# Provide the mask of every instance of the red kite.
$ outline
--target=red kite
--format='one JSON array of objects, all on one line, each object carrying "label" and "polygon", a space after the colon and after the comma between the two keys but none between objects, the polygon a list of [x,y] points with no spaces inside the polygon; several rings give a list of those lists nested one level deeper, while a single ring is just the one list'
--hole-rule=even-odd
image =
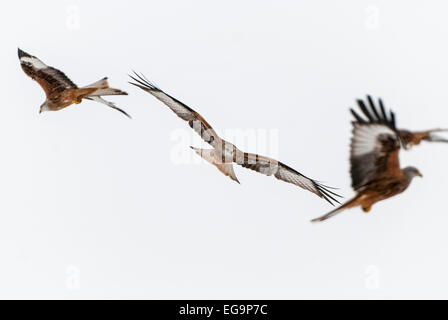
[{"label": "red kite", "polygon": [[321,217],[311,220],[314,222],[323,221],[337,214],[346,209],[361,206],[364,212],[369,212],[374,204],[399,194],[405,191],[415,176],[422,177],[421,173],[415,167],[400,168],[399,159],[400,143],[399,138],[395,131],[386,124],[359,122],[353,122],[353,135],[351,143],[351,169],[352,187],[357,192],[356,196],[335,210]]},{"label": "red kite", "polygon": [[18,55],[20,60],[21,66],[25,73],[39,84],[45,92],[46,96],[46,101],[40,106],[40,113],[44,111],[57,111],[67,107],[73,104],[77,104],[81,103],[83,99],[93,100],[106,105],[122,113],[130,118],[128,114],[111,102],[105,100],[100,96],[117,95],[127,95],[127,93],[118,89],[110,88],[106,78],[87,86],[79,88],[61,71],[45,64],[37,58],[28,54],[20,49],[18,49]]},{"label": "red kite", "polygon": [[372,98],[368,95],[367,97],[368,107],[363,100],[357,100],[358,105],[366,118],[366,119],[357,114],[352,108],[351,111],[357,122],[362,123],[382,124],[385,125],[397,133],[404,148],[407,149],[421,143],[421,141],[438,142],[448,142],[448,140],[436,134],[438,132],[448,131],[445,129],[438,129],[416,132],[412,132],[408,130],[400,129],[396,129],[396,120],[394,112],[390,111],[387,115],[382,99],[378,99],[380,108],[376,107]]},{"label": "red kite", "polygon": [[334,198],[340,196],[328,189],[332,188],[323,185],[314,180],[307,177],[277,160],[255,154],[246,153],[240,150],[234,145],[220,138],[210,125],[201,115],[178,100],[159,89],[142,76],[135,74],[135,77],[130,76],[136,83],[129,82],[149,93],[169,107],[176,115],[188,123],[193,130],[200,135],[202,139],[213,147],[213,149],[204,149],[192,148],[195,152],[207,161],[217,167],[224,175],[228,176],[233,180],[239,183],[233,168],[233,163],[237,164],[268,176],[272,175],[278,179],[294,184],[315,194],[332,204],[332,201],[339,202]]}]

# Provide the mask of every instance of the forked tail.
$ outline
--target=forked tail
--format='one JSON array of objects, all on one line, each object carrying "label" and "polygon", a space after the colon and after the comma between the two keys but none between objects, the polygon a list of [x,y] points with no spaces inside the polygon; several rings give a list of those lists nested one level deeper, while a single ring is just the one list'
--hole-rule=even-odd
[{"label": "forked tail", "polygon": [[98,81],[87,86],[83,87],[83,89],[88,88],[94,88],[98,89],[89,95],[94,97],[97,96],[120,95],[127,95],[127,93],[119,89],[111,88],[109,86],[107,77],[104,78]]},{"label": "forked tail", "polygon": [[233,163],[221,163],[216,160],[215,154],[215,150],[213,149],[202,149],[191,147],[196,153],[208,162],[212,164],[220,171],[225,175],[230,177],[233,180],[238,183],[240,183],[237,178],[234,171],[233,167]]},{"label": "forked tail", "polygon": [[100,96],[117,95],[127,95],[127,93],[118,89],[110,88],[108,82],[107,77],[100,80],[87,86],[83,87],[78,90],[83,91],[87,91],[83,98],[101,103],[106,105],[120,112],[125,115],[129,118],[131,118],[130,115],[123,110],[117,107],[114,103],[105,100]]}]

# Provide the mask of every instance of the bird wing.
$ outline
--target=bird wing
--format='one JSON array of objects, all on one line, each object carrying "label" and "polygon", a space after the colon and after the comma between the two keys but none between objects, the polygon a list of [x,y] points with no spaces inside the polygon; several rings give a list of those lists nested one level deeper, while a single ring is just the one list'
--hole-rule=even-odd
[{"label": "bird wing", "polygon": [[200,135],[203,140],[215,148],[220,139],[214,130],[201,115],[183,103],[171,96],[167,94],[150,82],[143,76],[135,73],[135,76],[130,76],[135,82],[130,82],[130,84],[134,85],[149,93],[165,104],[167,106],[180,118],[188,122],[191,128]]},{"label": "bird wing", "polygon": [[421,143],[421,141],[436,142],[442,142],[447,143],[448,139],[436,133],[444,132],[448,131],[448,130],[444,129],[432,129],[434,130],[429,130],[417,132],[412,132],[405,130],[399,130],[398,133],[400,136],[401,140],[406,142],[408,144],[413,145],[417,145]]},{"label": "bird wing", "polygon": [[131,116],[126,112],[120,108],[116,106],[113,102],[108,101],[99,96],[91,96],[84,98],[86,99],[98,102],[106,105],[113,109],[114,109],[120,112],[126,116],[131,119]]},{"label": "bird wing", "polygon": [[352,186],[356,192],[362,189],[373,181],[384,178],[402,175],[399,162],[399,158],[400,142],[397,134],[386,125],[380,124],[365,123],[353,122],[353,135],[351,143],[351,153],[350,157],[351,167]]},{"label": "bird wing", "polygon": [[393,131],[397,131],[395,114],[391,110],[387,113],[381,98],[378,99],[379,109],[375,104],[371,96],[367,94],[367,105],[363,100],[359,99],[356,101],[359,107],[363,114],[367,118],[364,118],[357,113],[353,109],[349,109],[355,118],[357,122],[362,123],[380,124],[384,125],[388,127]]},{"label": "bird wing", "polygon": [[448,130],[446,129],[433,129],[435,130],[430,130],[426,131],[423,133],[424,135],[422,139],[423,140],[433,142],[439,142],[448,143],[448,139],[444,137],[437,134],[435,133],[442,132],[447,132]]},{"label": "bird wing", "polygon": [[292,168],[274,159],[258,155],[258,154],[245,153],[238,151],[234,160],[237,164],[265,175],[269,176],[273,176],[278,179],[293,184],[311,192],[326,200],[333,205],[333,201],[338,203],[340,202],[334,198],[340,196],[330,190],[331,188],[305,176]]},{"label": "bird wing", "polygon": [[48,66],[35,56],[30,55],[22,50],[18,49],[18,54],[22,68],[27,75],[38,82],[41,87],[42,87],[46,94],[47,98],[53,94],[57,92],[61,92],[67,89],[77,88],[76,84],[73,83],[64,73],[57,69],[52,67]]},{"label": "bird wing", "polygon": [[396,118],[394,112],[391,111],[387,112],[380,97],[378,100],[379,107],[375,105],[375,103],[371,96],[367,95],[367,102],[359,99],[357,101],[358,106],[362,112],[363,116],[360,115],[352,109],[350,110],[356,121],[356,122],[364,124],[368,123],[385,125],[397,133],[405,149],[421,143],[421,141],[440,142],[448,142],[448,139],[445,138],[434,133],[448,131],[444,129],[439,129],[416,132],[412,132],[408,130],[400,129],[396,128]]}]

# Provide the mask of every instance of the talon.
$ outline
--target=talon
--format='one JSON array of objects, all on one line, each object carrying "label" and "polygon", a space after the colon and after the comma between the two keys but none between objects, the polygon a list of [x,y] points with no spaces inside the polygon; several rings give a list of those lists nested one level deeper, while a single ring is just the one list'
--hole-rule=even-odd
[{"label": "talon", "polygon": [[366,213],[370,212],[371,208],[371,206],[367,207],[363,207],[362,210]]},{"label": "talon", "polygon": [[72,99],[72,103],[76,104],[80,104],[82,101],[82,99],[74,99],[73,101]]}]

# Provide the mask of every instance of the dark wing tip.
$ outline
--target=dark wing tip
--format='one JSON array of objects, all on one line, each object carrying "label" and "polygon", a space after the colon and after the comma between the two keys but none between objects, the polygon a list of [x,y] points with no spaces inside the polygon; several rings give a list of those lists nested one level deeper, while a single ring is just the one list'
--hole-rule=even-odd
[{"label": "dark wing tip", "polygon": [[[376,106],[375,102],[371,95],[366,95],[366,102],[358,98],[356,101],[359,107],[362,112],[367,118],[366,123],[379,124],[385,125],[397,132],[395,115],[391,109],[387,113],[382,99],[378,97],[378,103],[380,107]],[[356,113],[351,108],[351,113],[356,119],[356,121],[362,123]]]},{"label": "dark wing tip", "polygon": [[369,122],[374,123],[376,122],[374,117],[371,113],[369,109],[367,107],[364,101],[360,99],[357,99],[357,103],[362,112],[367,118]]},{"label": "dark wing tip", "polygon": [[28,57],[33,57],[19,48],[18,49],[18,56],[19,58]]},{"label": "dark wing tip", "polygon": [[340,204],[340,200],[339,202],[335,197],[343,198],[342,196],[330,190],[330,189],[334,189],[336,188],[329,187],[321,184],[315,181],[313,181],[316,188],[319,192],[320,193],[320,197],[327,201],[328,202],[333,206],[335,206],[334,202],[337,202],[335,203]]},{"label": "dark wing tip", "polygon": [[391,118],[390,119],[390,124],[393,130],[394,130],[398,129],[396,127],[396,118],[395,114],[391,109],[390,114]]},{"label": "dark wing tip", "polygon": [[132,82],[129,82],[129,83],[142,89],[146,91],[161,91],[157,86],[152,83],[142,74],[138,74],[137,72],[133,71],[134,75],[129,75],[129,77],[136,83]]},{"label": "dark wing tip", "polygon": [[356,122],[361,123],[365,123],[366,121],[359,115],[358,114],[354,109],[350,108],[350,111],[353,116],[356,120]]}]

